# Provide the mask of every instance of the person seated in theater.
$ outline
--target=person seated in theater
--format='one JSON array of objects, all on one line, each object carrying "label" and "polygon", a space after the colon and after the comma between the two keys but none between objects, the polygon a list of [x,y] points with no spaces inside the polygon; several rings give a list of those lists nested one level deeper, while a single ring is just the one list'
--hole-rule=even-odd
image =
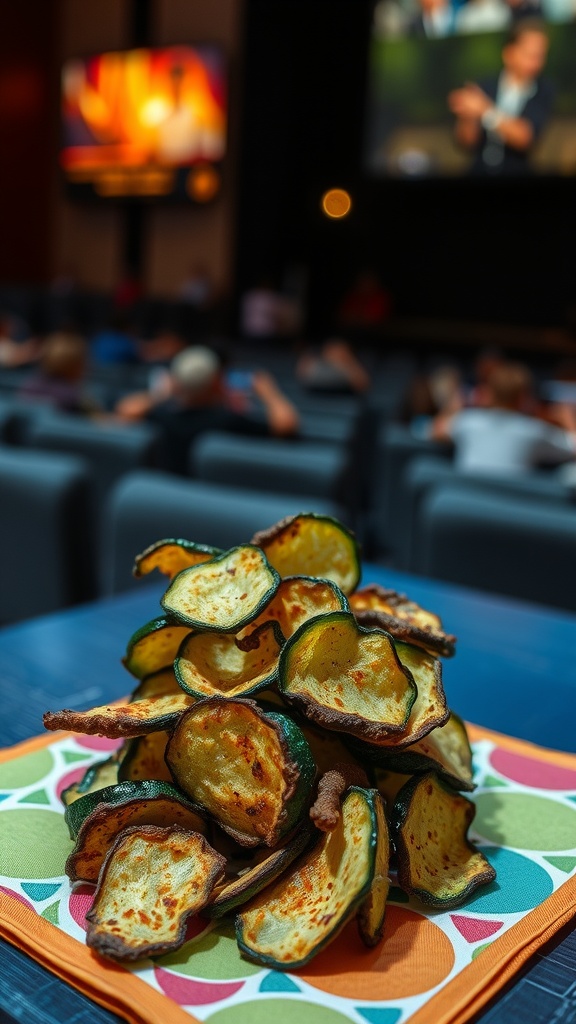
[{"label": "person seated in theater", "polygon": [[28,328],[24,321],[9,312],[0,311],[0,371],[4,368],[9,369],[24,367],[37,361],[40,353],[40,343],[38,339],[31,336]]},{"label": "person seated in theater", "polygon": [[117,404],[115,412],[120,419],[127,421],[146,419],[158,425],[161,430],[161,448],[159,459],[162,467],[176,473],[187,475],[189,471],[188,461],[191,442],[200,434],[207,431],[224,431],[259,436],[289,437],[296,434],[299,427],[299,415],[295,408],[282,392],[273,377],[268,372],[258,371],[252,374],[250,389],[255,407],[242,408],[237,396],[227,387],[222,360],[216,352],[206,346],[191,346],[174,357],[163,379],[156,379],[154,391],[127,395]]},{"label": "person seated in theater", "polygon": [[39,363],[38,367],[24,382],[19,392],[19,397],[28,400],[39,400],[48,403],[61,412],[95,416],[102,413],[102,409],[90,395],[86,385],[86,373],[88,361],[88,347],[85,337],[71,330],[61,330],[48,335],[41,345]]},{"label": "person seated in theater", "polygon": [[332,338],[324,342],[319,351],[307,350],[299,357],[296,366],[296,376],[304,388],[310,391],[334,394],[350,394],[363,393],[370,388],[370,376],[345,339]]},{"label": "person seated in theater", "polygon": [[576,417],[571,407],[557,408],[557,416],[564,421],[564,428],[545,421],[534,414],[536,407],[531,373],[523,364],[515,362],[503,362],[494,368],[486,384],[486,394],[488,403],[485,407],[465,408],[453,414],[441,414],[434,419],[431,430],[431,437],[436,440],[450,441],[455,445],[455,467],[466,472],[474,472],[519,474],[545,464],[560,464],[576,458]]}]

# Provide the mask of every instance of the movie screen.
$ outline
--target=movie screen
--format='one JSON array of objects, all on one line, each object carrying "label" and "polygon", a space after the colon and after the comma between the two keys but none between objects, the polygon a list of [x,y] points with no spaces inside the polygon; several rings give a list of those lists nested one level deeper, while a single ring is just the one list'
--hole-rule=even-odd
[{"label": "movie screen", "polygon": [[463,176],[499,178],[535,175],[575,175],[576,165],[576,0],[381,0],[375,6],[370,46],[364,166],[371,175],[413,178]]},{"label": "movie screen", "polygon": [[177,47],[112,52],[66,61],[62,72],[62,143],[60,161],[66,181],[78,195],[106,197],[162,197],[205,203],[219,192],[221,166],[226,147],[226,124],[227,116],[226,79],[223,55],[217,47]]}]

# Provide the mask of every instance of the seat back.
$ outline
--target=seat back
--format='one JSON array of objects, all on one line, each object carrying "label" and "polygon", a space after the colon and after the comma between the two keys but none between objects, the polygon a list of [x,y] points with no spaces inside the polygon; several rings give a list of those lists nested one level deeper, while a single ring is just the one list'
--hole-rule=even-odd
[{"label": "seat back", "polygon": [[432,577],[571,610],[576,610],[576,510],[572,507],[519,496],[485,495],[452,484],[431,491],[423,501],[421,517],[421,545],[418,571]]},{"label": "seat back", "polygon": [[54,611],[95,596],[94,551],[93,521],[91,515],[91,479],[88,465],[76,456],[42,453],[0,446],[0,622],[7,623]]},{"label": "seat back", "polygon": [[79,455],[87,460],[93,471],[98,498],[101,502],[106,496],[111,486],[127,471],[152,465],[154,461],[158,433],[156,428],[147,423],[118,426],[55,412],[52,416],[39,418],[29,423],[24,439],[27,446],[33,448]]},{"label": "seat back", "polygon": [[140,584],[132,578],[131,572],[135,556],[153,542],[166,537],[183,538],[225,549],[250,541],[255,532],[272,525],[287,515],[305,511],[314,511],[334,516],[339,512],[334,503],[325,499],[271,494],[261,491],[242,489],[202,481],[182,479],[160,471],[144,470],[128,474],[114,487],[105,517],[103,554],[105,570],[104,588],[106,593],[118,592]]},{"label": "seat back", "polygon": [[368,500],[367,553],[376,560],[386,556],[397,568],[407,568],[404,560],[407,547],[406,533],[408,527],[405,510],[406,498],[403,486],[403,479],[406,468],[413,458],[425,454],[433,454],[450,463],[452,451],[451,446],[416,437],[407,426],[395,422],[382,425],[377,435],[374,449]]},{"label": "seat back", "polygon": [[484,473],[462,473],[452,462],[437,456],[423,455],[415,458],[407,465],[403,476],[402,489],[404,497],[403,515],[404,531],[404,547],[402,553],[402,566],[413,571],[419,571],[419,561],[420,532],[419,523],[420,511],[425,498],[433,489],[453,484],[464,490],[481,495],[524,497],[529,501],[535,499],[564,505],[570,501],[570,488],[554,473],[538,470],[515,476],[501,474],[488,475]]},{"label": "seat back", "polygon": [[346,449],[341,445],[300,440],[283,441],[272,438],[245,437],[222,432],[209,432],[198,437],[191,448],[191,472],[195,478],[209,482],[258,490],[265,489],[275,494],[293,494],[337,500],[341,492],[341,486],[347,466]]}]

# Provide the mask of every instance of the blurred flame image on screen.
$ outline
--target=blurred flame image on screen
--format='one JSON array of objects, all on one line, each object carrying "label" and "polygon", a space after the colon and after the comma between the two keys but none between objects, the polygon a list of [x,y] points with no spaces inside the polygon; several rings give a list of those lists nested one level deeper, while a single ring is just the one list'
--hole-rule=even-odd
[{"label": "blurred flame image on screen", "polygon": [[172,167],[187,166],[199,161],[220,161],[224,154],[226,135],[226,110],[225,81],[221,55],[214,49],[181,46],[152,50],[145,49],[101,54],[90,58],[69,60],[63,68],[62,91],[64,144],[61,153],[61,162],[65,172],[71,174],[109,169],[146,167],[151,165]]}]

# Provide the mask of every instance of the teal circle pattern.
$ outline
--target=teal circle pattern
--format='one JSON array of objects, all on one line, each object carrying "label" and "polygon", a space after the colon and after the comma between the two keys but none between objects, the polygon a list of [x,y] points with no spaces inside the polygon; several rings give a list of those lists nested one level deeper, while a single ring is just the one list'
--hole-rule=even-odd
[{"label": "teal circle pattern", "polygon": [[478,891],[465,905],[467,911],[497,915],[511,913],[519,913],[529,911],[545,900],[553,891],[553,883],[549,874],[538,864],[521,854],[499,847],[482,847],[482,852],[496,870],[496,880]]}]

